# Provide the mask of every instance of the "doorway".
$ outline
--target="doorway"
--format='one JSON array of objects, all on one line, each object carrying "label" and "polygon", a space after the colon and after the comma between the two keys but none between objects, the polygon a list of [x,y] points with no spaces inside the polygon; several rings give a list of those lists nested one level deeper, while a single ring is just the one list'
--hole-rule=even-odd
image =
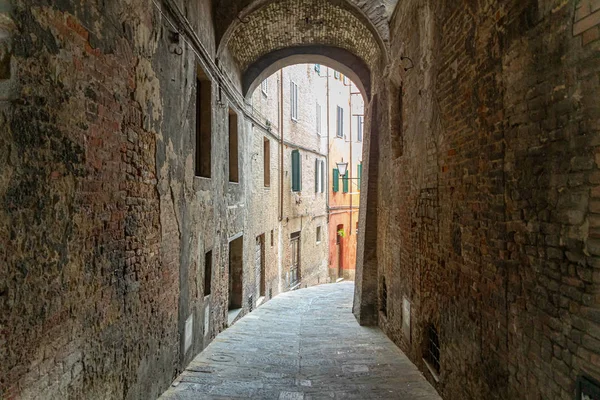
[{"label": "doorway", "polygon": [[264,258],[265,250],[265,237],[263,233],[256,238],[255,251],[255,276],[257,287],[257,292],[259,295],[259,297],[264,297],[266,292],[265,287],[265,262]]},{"label": "doorway", "polygon": [[229,310],[240,309],[242,308],[242,290],[243,286],[242,282],[243,272],[243,236],[229,242],[229,291],[228,308]]},{"label": "doorway", "polygon": [[289,284],[291,288],[299,284],[301,277],[301,270],[300,265],[301,259],[300,248],[301,250],[300,241],[300,232],[295,232],[290,235],[291,245],[291,260]]},{"label": "doorway", "polygon": [[344,226],[345,225],[341,224],[337,225],[336,232],[336,239],[338,266],[338,278],[343,278],[343,244]]}]

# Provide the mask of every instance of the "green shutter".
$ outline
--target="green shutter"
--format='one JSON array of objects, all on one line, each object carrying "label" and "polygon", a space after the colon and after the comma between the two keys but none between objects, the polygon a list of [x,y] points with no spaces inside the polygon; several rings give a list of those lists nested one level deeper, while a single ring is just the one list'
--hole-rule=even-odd
[{"label": "green shutter", "polygon": [[362,173],[362,164],[359,164],[357,167],[358,186],[358,188],[359,192],[361,187]]},{"label": "green shutter", "polygon": [[333,169],[333,192],[338,192],[339,190],[339,172],[337,168],[335,169]]},{"label": "green shutter", "polygon": [[343,193],[347,193],[349,192],[349,188],[348,181],[349,183],[348,176],[348,171],[344,176],[342,180],[343,180]]},{"label": "green shutter", "polygon": [[300,154],[298,150],[293,150],[292,153],[292,191],[297,192],[301,191],[301,179],[300,158]]}]

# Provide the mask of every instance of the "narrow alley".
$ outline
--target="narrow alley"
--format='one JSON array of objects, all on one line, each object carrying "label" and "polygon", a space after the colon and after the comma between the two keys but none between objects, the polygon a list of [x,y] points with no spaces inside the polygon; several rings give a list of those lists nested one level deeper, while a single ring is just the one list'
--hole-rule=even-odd
[{"label": "narrow alley", "polygon": [[348,283],[322,285],[281,294],[242,319],[217,337],[207,348],[194,359],[161,399],[225,399],[238,398],[295,400],[314,399],[440,399],[437,393],[413,364],[377,327],[360,327],[351,312],[354,284]]}]

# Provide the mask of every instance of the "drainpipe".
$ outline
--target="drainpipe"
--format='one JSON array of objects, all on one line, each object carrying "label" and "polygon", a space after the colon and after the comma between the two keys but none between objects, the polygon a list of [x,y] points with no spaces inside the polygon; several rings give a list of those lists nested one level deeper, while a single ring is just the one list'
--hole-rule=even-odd
[{"label": "drainpipe", "polygon": [[[330,149],[330,88],[329,83],[330,69],[331,68],[327,67],[326,84],[326,106],[327,132],[327,154],[326,159],[327,169],[327,176],[331,168],[329,163],[330,157],[329,158]],[[330,219],[330,210],[329,206],[330,202],[330,182],[326,182],[328,183],[326,193],[326,202],[327,222],[329,225]]]},{"label": "drainpipe", "polygon": [[349,114],[350,118],[349,129],[350,145],[349,164],[349,168],[347,172],[348,176],[349,184],[348,182],[349,187],[350,203],[350,218],[349,235],[352,235],[353,205],[353,200],[352,202],[353,197],[352,178],[352,121],[353,117],[352,106],[352,83],[347,87],[349,87]]},{"label": "drainpipe", "polygon": [[283,69],[280,69],[280,73],[279,102],[278,106],[279,108],[279,119],[280,141],[280,189],[279,198],[280,202],[279,207],[280,208],[279,219],[280,223],[283,219],[283,209],[284,201],[283,203],[284,185],[284,157],[283,120]]}]

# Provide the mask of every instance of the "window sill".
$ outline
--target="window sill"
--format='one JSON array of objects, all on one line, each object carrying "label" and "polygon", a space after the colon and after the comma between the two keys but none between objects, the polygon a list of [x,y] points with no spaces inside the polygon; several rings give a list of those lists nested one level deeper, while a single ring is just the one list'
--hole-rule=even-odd
[{"label": "window sill", "polygon": [[440,377],[439,375],[429,361],[424,358],[421,360],[423,360],[427,368],[436,382],[438,382],[440,381]]}]

